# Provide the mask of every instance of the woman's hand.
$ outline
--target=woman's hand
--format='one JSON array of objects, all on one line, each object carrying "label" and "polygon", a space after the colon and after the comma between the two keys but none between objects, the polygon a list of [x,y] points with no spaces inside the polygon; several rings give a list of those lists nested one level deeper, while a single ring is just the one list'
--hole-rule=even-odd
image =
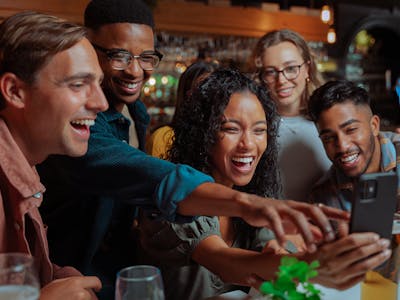
[{"label": "woman's hand", "polygon": [[98,300],[93,290],[98,291],[100,290],[102,285],[100,281],[97,277],[93,276],[75,276],[54,280],[47,285],[41,289],[40,300],[72,300],[70,299],[79,300]]}]

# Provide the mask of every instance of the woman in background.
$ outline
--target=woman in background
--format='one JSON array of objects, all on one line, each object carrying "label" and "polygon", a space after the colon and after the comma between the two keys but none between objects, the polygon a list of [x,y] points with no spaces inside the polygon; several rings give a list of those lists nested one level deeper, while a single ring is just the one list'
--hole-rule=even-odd
[{"label": "woman in background", "polygon": [[330,167],[331,163],[327,157],[313,121],[309,120],[306,108],[309,97],[315,88],[322,84],[322,81],[316,67],[316,63],[306,42],[299,34],[290,30],[279,30],[270,32],[260,38],[253,52],[251,62],[257,78],[261,82],[268,88],[271,97],[276,104],[280,120],[278,135],[278,161],[283,191],[283,198],[301,201],[307,201],[312,187]]},{"label": "woman in background", "polygon": [[174,116],[170,125],[163,126],[154,131],[152,135],[149,138],[146,144],[146,152],[154,157],[165,158],[166,154],[172,143],[174,134],[173,130],[176,120],[176,116],[179,112],[181,104],[189,97],[192,89],[198,82],[217,68],[217,64],[213,62],[197,61],[192,64],[181,74],[178,85]]}]

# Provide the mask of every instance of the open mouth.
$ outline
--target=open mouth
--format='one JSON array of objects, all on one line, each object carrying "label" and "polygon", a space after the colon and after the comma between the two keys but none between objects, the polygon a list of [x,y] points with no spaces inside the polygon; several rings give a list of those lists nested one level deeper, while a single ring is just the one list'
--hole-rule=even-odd
[{"label": "open mouth", "polygon": [[78,120],[74,120],[70,122],[71,126],[76,130],[80,132],[83,131],[89,131],[89,127],[94,125],[95,124],[95,120],[91,119],[80,119]]},{"label": "open mouth", "polygon": [[130,93],[136,93],[141,87],[141,82],[143,81],[136,82],[132,82],[123,80],[119,78],[114,77],[113,80],[114,82],[124,90]]},{"label": "open mouth", "polygon": [[358,160],[359,156],[359,152],[355,153],[354,153],[343,155],[337,158],[337,161],[345,168],[350,168],[355,166]]},{"label": "open mouth", "polygon": [[231,160],[233,164],[234,165],[239,168],[242,169],[247,168],[245,169],[250,168],[253,163],[255,159],[255,157],[253,156],[249,156],[245,157],[233,157]]}]

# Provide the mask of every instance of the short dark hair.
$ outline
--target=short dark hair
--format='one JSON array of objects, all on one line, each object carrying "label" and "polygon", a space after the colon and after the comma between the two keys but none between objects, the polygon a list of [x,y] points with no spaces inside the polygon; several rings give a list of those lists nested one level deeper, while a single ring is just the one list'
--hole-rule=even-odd
[{"label": "short dark hair", "polygon": [[217,69],[196,86],[187,100],[183,102],[177,114],[174,126],[174,140],[167,157],[173,162],[187,164],[207,174],[211,174],[212,166],[211,157],[212,149],[217,141],[223,114],[233,94],[249,92],[255,95],[262,105],[265,112],[267,123],[267,148],[262,156],[251,181],[245,187],[234,187],[242,191],[270,197],[278,197],[280,190],[278,178],[277,145],[276,139],[278,126],[278,117],[274,103],[269,97],[265,88],[235,69]]},{"label": "short dark hair", "polygon": [[[70,48],[86,37],[86,29],[83,27],[56,17],[31,11],[26,11],[11,16],[5,19],[0,25],[0,76],[6,72],[13,73],[28,84],[34,83],[37,73],[45,66],[48,61],[58,53]],[[4,100],[0,93],[0,109],[4,107]]]},{"label": "short dark hair", "polygon": [[311,119],[315,122],[317,122],[322,112],[330,108],[334,105],[339,103],[350,102],[356,105],[370,106],[370,98],[366,90],[358,86],[352,82],[345,80],[338,80],[336,81],[330,81],[315,90],[311,96],[308,105],[308,109]]},{"label": "short dark hair", "polygon": [[142,24],[147,25],[154,29],[154,22],[151,9],[141,0],[91,0],[87,6],[84,13],[84,23],[86,27],[95,31],[103,25],[117,23],[123,23]]}]

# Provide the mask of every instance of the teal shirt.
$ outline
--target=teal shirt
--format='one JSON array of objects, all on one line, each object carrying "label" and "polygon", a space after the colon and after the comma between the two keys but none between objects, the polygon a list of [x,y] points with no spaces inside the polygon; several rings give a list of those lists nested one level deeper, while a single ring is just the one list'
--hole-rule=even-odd
[{"label": "teal shirt", "polygon": [[[202,183],[213,182],[212,178],[186,165],[177,165],[149,156],[128,144],[129,127],[130,123],[122,114],[112,108],[98,115],[95,125],[91,127],[91,134],[88,151],[85,156],[77,158],[62,156],[52,156],[37,168],[46,189],[45,198],[41,210],[45,224],[49,225],[48,237],[51,257],[56,264],[63,265],[72,265],[85,274],[99,275],[105,285],[114,285],[114,277],[117,270],[124,266],[135,263],[135,252],[136,240],[132,233],[132,226],[137,206],[151,209],[170,221],[190,221],[194,219],[181,216],[176,213],[177,204]],[[139,138],[142,142],[145,132],[137,129],[142,125],[139,118],[134,118]]]}]

